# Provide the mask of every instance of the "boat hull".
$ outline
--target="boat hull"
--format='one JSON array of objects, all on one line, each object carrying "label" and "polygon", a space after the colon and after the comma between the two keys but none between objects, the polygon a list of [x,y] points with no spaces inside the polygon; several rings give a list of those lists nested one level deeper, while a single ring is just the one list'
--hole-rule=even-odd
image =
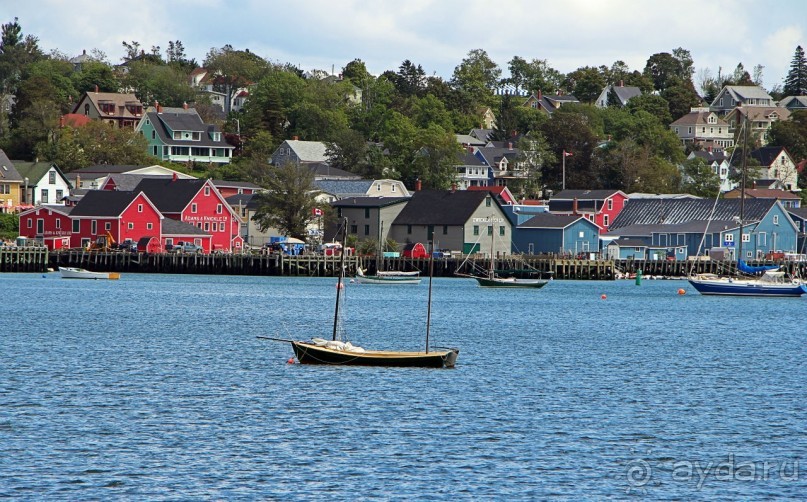
[{"label": "boat hull", "polygon": [[767,284],[754,281],[703,280],[689,279],[690,284],[702,295],[741,296],[786,297],[799,297],[807,293],[807,286],[800,284]]},{"label": "boat hull", "polygon": [[115,272],[94,272],[83,269],[71,267],[59,267],[59,270],[62,277],[68,279],[110,279],[115,280],[120,278],[120,274]]},{"label": "boat hull", "polygon": [[415,276],[385,276],[387,277],[358,275],[354,278],[356,282],[362,284],[410,284],[415,285],[420,284],[422,278]]},{"label": "boat hull", "polygon": [[480,287],[507,288],[543,288],[548,282],[547,280],[537,279],[494,279],[475,277]]},{"label": "boat hull", "polygon": [[302,364],[365,366],[400,367],[450,368],[455,366],[458,353],[458,349],[453,349],[430,352],[367,351],[359,353],[335,350],[319,346],[312,343],[292,341],[291,343],[297,360]]}]

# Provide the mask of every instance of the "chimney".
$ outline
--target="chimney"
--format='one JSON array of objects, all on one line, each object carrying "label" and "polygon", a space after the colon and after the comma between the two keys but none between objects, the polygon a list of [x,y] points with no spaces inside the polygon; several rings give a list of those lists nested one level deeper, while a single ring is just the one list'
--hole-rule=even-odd
[{"label": "chimney", "polygon": [[187,110],[188,108],[188,104],[187,102],[183,102],[183,109]]},{"label": "chimney", "polygon": [[175,171],[172,175],[172,181],[177,181],[178,177],[177,173]]},{"label": "chimney", "polygon": [[292,140],[297,141],[299,140],[299,137],[297,136],[293,136]]},{"label": "chimney", "polygon": [[420,179],[417,179],[415,185],[415,191],[421,191],[422,189],[422,183]]},{"label": "chimney", "polygon": [[94,87],[94,92],[97,93],[99,92],[99,88],[97,84]]},{"label": "chimney", "polygon": [[80,175],[76,175],[76,184],[75,188],[77,189],[81,188],[81,184]]},{"label": "chimney", "polygon": [[621,80],[619,82],[619,87],[624,87],[624,82],[625,81]]},{"label": "chimney", "polygon": [[538,89],[537,94],[537,98],[539,101],[542,100],[542,93],[541,89]]},{"label": "chimney", "polygon": [[710,153],[712,153],[712,147],[711,145],[707,147],[707,151]]},{"label": "chimney", "polygon": [[508,142],[508,150],[513,150],[513,146],[512,142]]},{"label": "chimney", "polygon": [[573,200],[572,212],[574,216],[577,216],[578,214],[578,199],[575,197]]}]

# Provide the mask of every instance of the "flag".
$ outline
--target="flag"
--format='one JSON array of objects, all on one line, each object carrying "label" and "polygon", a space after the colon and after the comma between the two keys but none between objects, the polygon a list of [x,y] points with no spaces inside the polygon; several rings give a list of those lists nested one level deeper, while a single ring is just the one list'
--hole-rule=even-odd
[{"label": "flag", "polygon": [[323,211],[319,208],[313,208],[312,213],[315,216],[321,216],[323,215]]},{"label": "flag", "polygon": [[566,152],[564,149],[563,151],[563,156],[566,157],[571,156],[574,154],[571,152]]}]

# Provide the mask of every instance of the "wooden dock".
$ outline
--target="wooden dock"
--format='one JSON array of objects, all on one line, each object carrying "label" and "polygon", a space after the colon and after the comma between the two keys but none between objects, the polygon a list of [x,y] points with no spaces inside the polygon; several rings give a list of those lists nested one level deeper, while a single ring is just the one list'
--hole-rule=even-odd
[{"label": "wooden dock", "polygon": [[[64,266],[85,268],[89,270],[128,273],[153,273],[275,276],[332,277],[337,276],[340,256],[307,255],[293,256],[274,254],[157,254],[76,250],[48,251],[41,247],[10,248],[0,248],[0,272],[42,272]],[[670,278],[684,278],[691,273],[725,273],[737,270],[733,261],[697,260],[581,260],[559,256],[530,256],[510,255],[496,259],[496,268],[518,277],[536,277],[577,280],[612,280],[632,275],[641,270],[643,277]],[[419,271],[424,275],[428,273],[429,259],[385,258],[379,262],[375,256],[350,256],[345,259],[347,276],[353,276],[359,267],[372,274],[378,270]],[[481,255],[472,257],[447,256],[434,259],[434,276],[439,277],[452,277],[456,274],[482,273],[490,268],[490,259]],[[807,262],[751,262],[752,265],[769,264],[782,265],[787,272],[807,278]]]}]

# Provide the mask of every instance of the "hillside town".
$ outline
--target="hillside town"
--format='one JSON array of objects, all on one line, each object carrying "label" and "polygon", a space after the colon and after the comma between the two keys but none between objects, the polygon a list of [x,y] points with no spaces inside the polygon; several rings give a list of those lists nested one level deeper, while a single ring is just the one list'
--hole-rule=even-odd
[{"label": "hillside town", "polygon": [[[807,163],[807,63],[799,46],[786,85],[767,92],[739,65],[734,74],[692,85],[692,61],[684,49],[651,55],[644,71],[632,71],[623,64],[556,75],[539,64],[501,79],[498,68],[476,96],[464,70],[490,66],[484,50],[471,51],[450,82],[425,77],[422,69],[406,60],[397,72],[370,76],[357,58],[337,73],[303,71],[268,63],[247,50],[212,50],[203,67],[186,58],[178,41],[167,57],[124,43],[129,52],[122,65],[110,65],[86,52],[63,62],[44,55],[26,63],[13,91],[3,95],[4,150],[0,150],[0,204],[19,221],[18,236],[52,250],[93,249],[162,253],[191,248],[200,253],[279,252],[293,254],[318,252],[335,237],[335,222],[347,218],[350,243],[364,253],[399,252],[416,243],[434,242],[435,248],[451,254],[548,255],[619,259],[682,260],[711,254],[755,260],[804,255],[804,168]],[[136,75],[161,68],[174,70],[184,92],[161,98]],[[52,82],[42,85],[44,68],[61,66],[78,83],[66,95]],[[52,121],[32,130],[30,108],[46,101],[53,107]],[[17,27],[17,44],[23,44],[16,21],[3,26],[6,33]],[[370,128],[366,122],[375,115],[384,125]],[[734,256],[736,243],[742,242],[742,256]],[[379,102],[382,87],[388,95],[382,107]],[[241,62],[235,71],[224,60]],[[36,81],[46,92],[32,92]]]}]

